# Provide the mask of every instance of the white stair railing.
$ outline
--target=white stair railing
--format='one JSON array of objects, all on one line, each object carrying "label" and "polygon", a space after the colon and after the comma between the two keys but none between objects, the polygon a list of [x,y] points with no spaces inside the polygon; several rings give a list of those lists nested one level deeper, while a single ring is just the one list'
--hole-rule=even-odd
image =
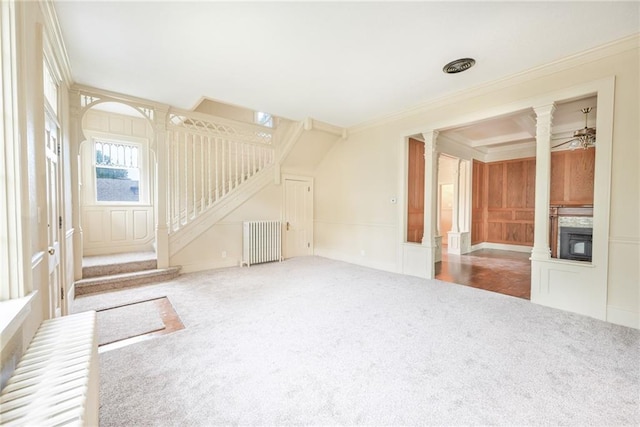
[{"label": "white stair railing", "polygon": [[170,233],[174,233],[196,219],[218,202],[275,161],[275,150],[274,131],[266,127],[238,122],[197,113],[171,109],[167,123],[167,178],[168,186],[167,203]]}]

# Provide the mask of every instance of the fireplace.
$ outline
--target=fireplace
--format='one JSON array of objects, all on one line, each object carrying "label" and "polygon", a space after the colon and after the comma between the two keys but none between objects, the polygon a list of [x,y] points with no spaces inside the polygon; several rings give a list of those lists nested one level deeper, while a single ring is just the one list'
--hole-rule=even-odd
[{"label": "fireplace", "polygon": [[560,258],[563,259],[591,262],[592,256],[592,228],[572,227],[560,227]]}]

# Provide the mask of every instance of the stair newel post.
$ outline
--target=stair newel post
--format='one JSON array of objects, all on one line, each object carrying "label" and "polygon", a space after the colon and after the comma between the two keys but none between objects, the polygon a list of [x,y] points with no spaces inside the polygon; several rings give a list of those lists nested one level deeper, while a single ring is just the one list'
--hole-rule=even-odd
[{"label": "stair newel post", "polygon": [[204,136],[200,135],[199,137],[200,151],[200,192],[199,190],[200,196],[200,214],[205,210],[205,198],[206,194],[205,181],[206,174],[205,167],[205,163]]},{"label": "stair newel post", "polygon": [[198,212],[197,209],[197,173],[196,164],[197,154],[196,150],[197,142],[197,135],[193,134],[191,137],[191,168],[192,196],[192,217],[195,218]]},{"label": "stair newel post", "polygon": [[168,109],[159,110],[157,108],[153,117],[154,127],[156,155],[156,184],[155,193],[156,203],[155,207],[156,213],[156,246],[157,268],[165,268],[169,267],[169,230],[167,216],[168,201],[167,198],[169,191],[170,184],[168,180],[169,161],[168,157],[167,134],[167,121]]}]

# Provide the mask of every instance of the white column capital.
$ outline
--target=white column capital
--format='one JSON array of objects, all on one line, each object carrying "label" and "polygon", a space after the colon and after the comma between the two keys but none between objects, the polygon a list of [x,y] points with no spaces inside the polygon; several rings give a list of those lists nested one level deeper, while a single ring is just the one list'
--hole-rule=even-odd
[{"label": "white column capital", "polygon": [[423,139],[424,137],[425,147],[425,154],[427,151],[436,152],[437,143],[436,142],[439,132],[436,130],[431,130],[426,132],[422,133]]},{"label": "white column capital", "polygon": [[533,107],[537,117],[545,116],[546,115],[550,115],[552,116],[556,109],[556,105],[552,102],[553,103]]}]

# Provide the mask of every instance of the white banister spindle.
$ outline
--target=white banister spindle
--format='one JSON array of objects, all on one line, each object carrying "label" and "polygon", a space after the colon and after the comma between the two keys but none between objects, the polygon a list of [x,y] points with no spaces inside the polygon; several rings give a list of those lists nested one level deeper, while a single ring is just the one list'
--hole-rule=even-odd
[{"label": "white banister spindle", "polygon": [[189,203],[188,199],[189,195],[188,186],[189,180],[188,171],[189,173],[188,158],[188,150],[189,148],[188,143],[188,139],[187,134],[185,134],[184,141],[184,172],[183,176],[184,180],[184,187],[183,191],[184,195],[184,206],[185,218],[183,223],[181,220],[181,223],[186,225],[188,216],[188,211]]},{"label": "white banister spindle", "polygon": [[241,153],[241,181],[239,182],[243,183],[245,180],[245,160],[246,162],[245,155],[245,148],[244,150],[245,144],[238,144],[240,145]]},{"label": "white banister spindle", "polygon": [[191,171],[192,193],[192,214],[191,218],[195,217],[197,213],[197,172],[196,165],[197,151],[196,144],[197,136],[193,134],[191,141],[191,157]]},{"label": "white banister spindle", "polygon": [[218,165],[219,163],[219,139],[215,137],[215,170],[214,168],[215,174],[215,198],[217,201],[220,197],[220,192],[219,171],[220,169]]},{"label": "white banister spindle", "polygon": [[227,178],[227,191],[231,191],[232,189],[232,167],[231,146],[231,140],[227,140],[227,158],[228,164],[227,173],[228,171]]},{"label": "white banister spindle", "polygon": [[205,179],[206,175],[205,172],[204,137],[200,135],[199,139],[200,147],[200,192],[199,190],[200,207],[199,212],[202,213],[205,208],[205,194],[206,196],[205,189],[206,191],[205,184]]},{"label": "white banister spindle", "polygon": [[169,232],[174,233],[204,213],[231,192],[237,191],[248,180],[273,163],[275,154],[273,137],[270,131],[254,125],[230,122],[220,118],[221,123],[217,123],[215,118],[207,119],[200,113],[185,112],[181,114],[171,113],[167,125],[167,147],[165,151],[168,160],[164,172],[169,185],[166,191]]}]

